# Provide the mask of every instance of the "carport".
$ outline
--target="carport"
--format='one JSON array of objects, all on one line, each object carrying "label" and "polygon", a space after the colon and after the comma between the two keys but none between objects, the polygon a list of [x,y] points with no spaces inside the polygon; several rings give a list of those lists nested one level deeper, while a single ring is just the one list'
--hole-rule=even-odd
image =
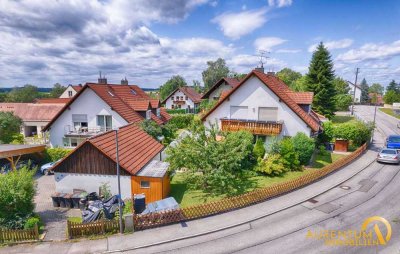
[{"label": "carport", "polygon": [[46,146],[44,145],[23,145],[15,144],[17,145],[10,144],[6,144],[4,145],[0,145],[0,159],[4,158],[8,160],[10,163],[13,170],[15,169],[15,167],[20,159],[22,155],[37,153],[43,152],[44,151]]}]

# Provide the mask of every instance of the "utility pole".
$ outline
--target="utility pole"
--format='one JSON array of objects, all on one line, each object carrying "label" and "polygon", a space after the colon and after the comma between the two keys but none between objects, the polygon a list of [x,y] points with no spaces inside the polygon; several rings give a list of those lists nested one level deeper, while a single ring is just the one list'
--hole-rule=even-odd
[{"label": "utility pole", "polygon": [[351,115],[354,115],[354,106],[355,98],[357,81],[359,70],[358,66],[356,69],[355,83],[354,84],[353,98],[351,110]]},{"label": "utility pole", "polygon": [[122,218],[123,214],[122,205],[121,201],[122,201],[121,189],[120,182],[120,171],[119,158],[119,154],[118,135],[118,129],[115,130],[116,148],[116,161],[117,169],[118,187],[118,196],[119,214],[119,219],[120,229],[120,233],[123,234],[123,229]]}]

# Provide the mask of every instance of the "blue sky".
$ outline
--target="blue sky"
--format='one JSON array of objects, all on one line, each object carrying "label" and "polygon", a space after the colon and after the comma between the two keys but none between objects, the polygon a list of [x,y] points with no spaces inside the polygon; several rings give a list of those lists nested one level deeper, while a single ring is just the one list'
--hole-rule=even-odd
[{"label": "blue sky", "polygon": [[100,70],[105,74],[110,82],[117,82],[126,76],[130,82],[143,87],[157,87],[174,75],[182,75],[190,85],[193,80],[201,80],[201,73],[206,67],[206,62],[221,57],[225,59],[230,69],[237,72],[246,73],[258,65],[258,50],[269,50],[266,69],[276,71],[286,67],[306,73],[314,45],[322,40],[331,52],[335,65],[336,74],[348,80],[353,80],[355,67],[361,68],[360,78],[365,77],[369,83],[379,82],[386,86],[392,78],[400,81],[400,1],[335,1],[275,0],[253,1],[179,0],[160,1],[150,0],[131,0],[13,1],[0,0],[0,67],[2,71],[0,78],[0,87],[20,86],[28,83],[43,87],[49,87],[58,82],[62,84],[74,84],[95,81]]}]

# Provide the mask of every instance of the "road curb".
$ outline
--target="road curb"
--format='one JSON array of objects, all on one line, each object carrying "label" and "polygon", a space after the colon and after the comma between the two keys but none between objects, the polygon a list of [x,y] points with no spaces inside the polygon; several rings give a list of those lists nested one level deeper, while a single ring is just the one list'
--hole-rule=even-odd
[{"label": "road curb", "polygon": [[[366,166],[359,170],[355,172],[351,175],[345,179],[329,187],[323,191],[317,194],[310,196],[306,198],[302,199],[294,204],[289,205],[272,212],[265,214],[237,223],[227,226],[195,234],[190,235],[162,241],[157,242],[149,244],[141,245],[135,247],[122,249],[110,250],[101,253],[114,253],[130,251],[140,249],[157,246],[164,244],[193,238],[206,235],[223,231],[229,229],[244,225],[277,213],[288,209],[298,205],[308,200],[316,197],[338,186],[352,178],[367,168],[375,162],[375,160],[373,160],[366,165]],[[363,156],[359,156],[355,161],[361,158]],[[365,152],[370,150],[368,148]],[[347,165],[346,166],[350,165],[351,163]],[[268,201],[263,201],[266,202]],[[108,237],[107,240],[108,242]]]}]

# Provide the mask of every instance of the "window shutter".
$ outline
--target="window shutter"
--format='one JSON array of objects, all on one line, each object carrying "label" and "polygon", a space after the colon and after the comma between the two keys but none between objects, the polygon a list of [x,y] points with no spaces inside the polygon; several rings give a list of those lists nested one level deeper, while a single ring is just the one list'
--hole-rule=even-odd
[{"label": "window shutter", "polygon": [[72,121],[75,122],[88,122],[87,119],[87,115],[85,114],[72,114]]},{"label": "window shutter", "polygon": [[261,121],[277,121],[278,119],[278,108],[274,107],[259,107],[258,116],[258,120]]},{"label": "window shutter", "polygon": [[248,107],[246,106],[231,106],[230,109],[230,118],[233,119],[248,119]]}]

